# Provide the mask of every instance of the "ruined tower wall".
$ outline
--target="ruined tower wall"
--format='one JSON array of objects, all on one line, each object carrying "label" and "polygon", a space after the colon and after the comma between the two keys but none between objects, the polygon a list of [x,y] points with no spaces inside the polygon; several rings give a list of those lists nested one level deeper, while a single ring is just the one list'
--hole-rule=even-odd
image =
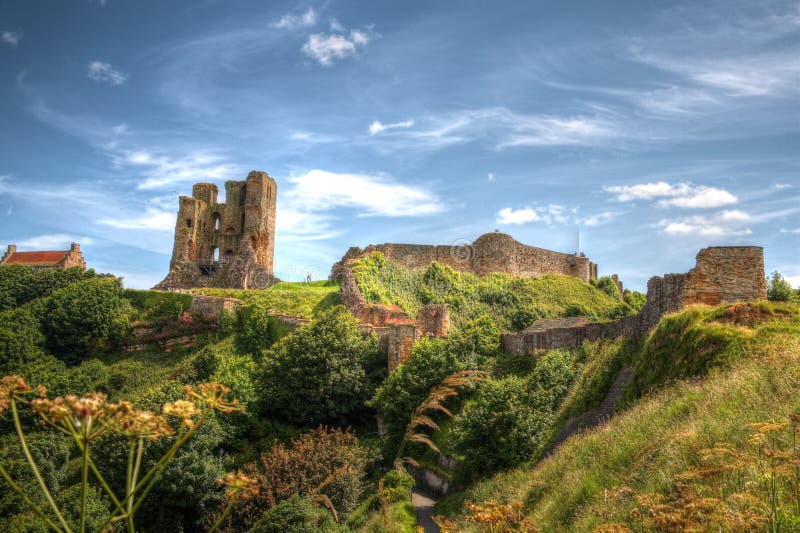
[{"label": "ruined tower wall", "polygon": [[766,300],[766,283],[764,271],[763,249],[759,247],[713,247],[703,249],[696,255],[696,267],[684,274],[667,274],[662,277],[656,276],[648,281],[647,302],[637,315],[629,316],[613,322],[588,324],[578,327],[556,327],[545,331],[502,334],[501,342],[503,349],[511,353],[521,354],[540,349],[550,349],[568,346],[577,346],[586,341],[592,341],[623,336],[640,337],[646,336],[665,314],[681,311],[685,306],[695,304],[716,305],[741,301]]},{"label": "ruined tower wall", "polygon": [[251,287],[267,288],[273,281],[273,267],[275,220],[277,185],[265,172],[252,171],[245,181],[226,181],[226,202],[218,203],[218,187],[210,183],[194,184],[192,197],[180,196],[172,259],[168,276],[155,287],[160,289],[206,287],[246,288]]}]

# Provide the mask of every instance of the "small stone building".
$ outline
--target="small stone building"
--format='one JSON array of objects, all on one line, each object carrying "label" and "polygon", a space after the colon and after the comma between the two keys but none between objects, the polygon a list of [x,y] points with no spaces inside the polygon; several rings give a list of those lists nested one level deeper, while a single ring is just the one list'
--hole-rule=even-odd
[{"label": "small stone building", "polygon": [[86,266],[85,260],[80,249],[80,245],[76,243],[72,243],[69,250],[59,251],[17,251],[17,246],[14,244],[9,244],[6,252],[0,260],[0,265],[21,265],[33,268],[47,268],[66,269],[74,267],[78,267],[85,270]]}]

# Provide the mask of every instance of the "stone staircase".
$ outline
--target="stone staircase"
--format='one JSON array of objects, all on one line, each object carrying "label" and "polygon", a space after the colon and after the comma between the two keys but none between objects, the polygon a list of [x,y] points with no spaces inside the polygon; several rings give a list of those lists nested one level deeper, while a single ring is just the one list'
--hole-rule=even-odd
[{"label": "stone staircase", "polygon": [[588,411],[580,415],[569,420],[557,435],[546,451],[545,456],[551,455],[553,451],[572,435],[581,431],[592,428],[605,422],[609,419],[614,416],[616,407],[626,388],[633,376],[633,368],[629,367],[625,367],[618,374],[613,383],[599,407]]}]

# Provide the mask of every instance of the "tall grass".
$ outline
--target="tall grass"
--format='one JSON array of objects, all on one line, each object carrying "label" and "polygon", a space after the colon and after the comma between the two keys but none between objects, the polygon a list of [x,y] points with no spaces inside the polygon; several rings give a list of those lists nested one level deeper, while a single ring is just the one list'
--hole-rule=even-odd
[{"label": "tall grass", "polygon": [[[634,507],[611,502],[621,487],[630,494],[648,495],[673,503],[680,496],[681,476],[705,465],[701,451],[715,448],[718,443],[725,443],[738,450],[747,450],[757,422],[785,420],[798,412],[800,397],[800,322],[795,314],[779,322],[754,323],[750,327],[734,326],[747,341],[745,353],[723,366],[711,366],[705,379],[678,380],[637,402],[626,412],[595,430],[571,438],[550,457],[538,464],[521,467],[476,484],[463,494],[452,496],[440,503],[439,509],[470,532],[470,525],[463,520],[464,499],[475,501],[524,502],[526,515],[543,531],[589,531],[611,520],[623,521],[635,531],[637,522],[625,514]],[[741,472],[741,486],[760,498],[757,487],[764,480],[757,468]],[[690,308],[666,323],[695,323],[699,311]],[[710,488],[719,494],[729,494],[731,488],[721,481]],[[676,350],[671,357],[678,364],[692,354]],[[676,341],[675,350],[695,349],[690,337],[684,345]],[[719,310],[708,309],[699,314],[707,318],[720,316]],[[800,518],[789,516],[785,523],[798,525]],[[708,323],[709,327],[716,328],[722,324]],[[768,505],[759,512],[769,514]]]}]

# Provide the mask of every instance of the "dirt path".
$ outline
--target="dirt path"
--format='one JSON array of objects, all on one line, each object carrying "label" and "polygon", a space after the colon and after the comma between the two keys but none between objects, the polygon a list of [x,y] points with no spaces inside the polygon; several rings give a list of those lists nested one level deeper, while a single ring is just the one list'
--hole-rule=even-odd
[{"label": "dirt path", "polygon": [[417,488],[412,489],[412,501],[416,516],[418,525],[422,527],[426,533],[439,533],[439,528],[432,518],[435,513],[434,506],[437,501]]}]

